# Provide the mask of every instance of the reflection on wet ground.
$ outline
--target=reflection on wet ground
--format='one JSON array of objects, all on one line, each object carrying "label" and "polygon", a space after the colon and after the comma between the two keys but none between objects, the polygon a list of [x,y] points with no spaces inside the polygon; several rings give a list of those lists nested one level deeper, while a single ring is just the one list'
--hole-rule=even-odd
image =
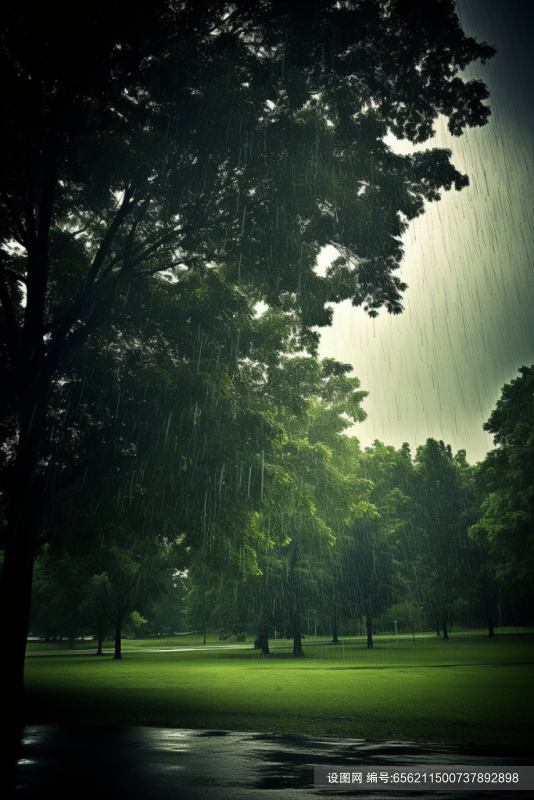
[{"label": "reflection on wet ground", "polygon": [[[59,800],[92,794],[98,797],[134,800],[140,798],[195,800],[208,797],[212,800],[264,800],[275,792],[276,800],[300,800],[327,794],[313,789],[313,765],[326,765],[332,768],[352,765],[363,769],[407,766],[454,765],[502,768],[520,765],[534,765],[532,753],[526,749],[487,748],[406,742],[298,737],[283,735],[116,726],[37,725],[26,727],[19,766],[19,783],[17,796],[28,798],[53,798]],[[378,791],[337,792],[332,797],[349,794],[362,800],[394,800],[395,796],[409,797],[409,792]],[[419,799],[438,795],[459,800],[473,796],[471,791],[417,793]],[[476,797],[511,798],[518,795],[511,791],[477,792]],[[518,797],[527,798],[525,791]]]}]

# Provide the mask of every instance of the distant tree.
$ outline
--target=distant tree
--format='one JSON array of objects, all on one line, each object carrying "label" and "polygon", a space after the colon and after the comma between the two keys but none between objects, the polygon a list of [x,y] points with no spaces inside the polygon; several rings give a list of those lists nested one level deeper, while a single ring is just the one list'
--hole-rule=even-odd
[{"label": "distant tree", "polygon": [[403,525],[402,516],[407,499],[399,487],[405,485],[411,469],[410,455],[405,445],[400,451],[377,441],[360,456],[358,465],[360,480],[367,481],[369,486],[368,497],[370,511],[355,521],[340,542],[340,592],[345,602],[345,613],[353,617],[365,617],[368,649],[373,647],[373,619],[389,607],[392,603],[395,579],[394,560],[399,532]]},{"label": "distant tree", "polygon": [[107,546],[101,562],[107,567],[104,572],[96,576],[92,586],[95,593],[94,601],[100,608],[101,613],[107,618],[114,630],[114,659],[122,659],[122,640],[123,628],[128,625],[136,628],[147,622],[139,613],[139,607],[143,610],[156,597],[161,594],[165,584],[169,578],[169,565],[165,548],[151,548],[151,553],[142,547],[123,548],[114,543]]},{"label": "distant tree", "polygon": [[367,513],[366,486],[362,491],[355,468],[357,450],[344,432],[351,423],[363,420],[366,415],[360,405],[367,393],[359,390],[359,380],[347,376],[350,367],[327,359],[320,363],[308,359],[308,364],[300,364],[294,359],[286,364],[301,381],[306,369],[309,386],[303,413],[295,413],[291,407],[291,390],[288,398],[290,402],[283,406],[284,424],[288,437],[284,458],[292,476],[292,501],[286,513],[281,515],[271,513],[271,527],[281,532],[285,540],[279,548],[281,591],[285,599],[285,629],[294,640],[294,656],[303,656],[302,637],[306,607],[319,607],[334,587],[333,577],[329,570],[332,561],[330,550],[335,546],[336,534],[354,519]]},{"label": "distant tree", "polygon": [[103,655],[103,642],[106,635],[114,635],[114,629],[113,622],[106,612],[106,605],[109,600],[111,592],[111,588],[107,572],[97,575],[93,575],[89,580],[84,588],[80,608],[83,616],[92,628],[97,640],[97,656]]},{"label": "distant tree", "polygon": [[501,396],[484,429],[494,434],[495,449],[488,453],[478,472],[478,483],[480,490],[485,496],[480,506],[479,521],[470,528],[471,536],[485,548],[496,569],[496,576],[499,582],[520,588],[532,600],[534,589],[532,581],[532,564],[534,560],[534,366],[519,368],[520,376],[504,386]]},{"label": "distant tree", "polygon": [[470,552],[467,534],[468,514],[473,502],[473,475],[465,460],[465,451],[459,451],[454,457],[450,446],[429,438],[425,444],[417,448],[412,483],[413,514],[412,518],[414,534],[417,538],[416,548],[421,554],[421,592],[429,609],[436,619],[437,627],[442,629],[443,638],[447,639],[449,614],[461,598],[471,574]]},{"label": "distant tree", "polygon": [[30,623],[34,632],[44,636],[46,640],[59,636],[68,638],[71,647],[73,647],[75,637],[83,631],[85,619],[80,607],[84,589],[84,583],[87,578],[86,565],[78,558],[68,553],[55,553],[47,544],[35,564],[33,596]]},{"label": "distant tree", "polygon": [[415,629],[420,625],[422,605],[416,601],[405,600],[404,602],[396,604],[389,609],[388,616],[393,621],[397,620],[408,627],[412,633],[413,642],[415,645]]},{"label": "distant tree", "polygon": [[[342,433],[351,423],[365,417],[360,405],[366,393],[359,390],[359,380],[346,376],[351,367],[329,359],[319,362],[313,357],[280,358],[268,366],[261,384],[265,415],[281,433],[262,454],[262,509],[252,517],[247,550],[233,549],[231,555],[223,555],[221,548],[222,536],[210,555],[206,548],[194,553],[192,575],[196,608],[201,597],[197,592],[203,584],[214,615],[220,615],[223,607],[228,618],[255,625],[257,645],[268,655],[268,638],[276,627],[294,639],[295,656],[302,655],[302,633],[306,609],[311,603],[320,607],[330,578],[326,566],[333,541],[332,526],[341,526],[361,512],[365,502],[356,500],[357,480],[352,469],[355,459],[351,440]],[[199,563],[206,569],[207,580],[195,578]],[[234,526],[240,518],[242,528],[247,528],[246,518],[236,516],[237,509],[230,520]],[[243,603],[242,612],[236,610],[239,603]],[[235,566],[226,573],[233,560]]]},{"label": "distant tree", "polygon": [[145,613],[147,620],[147,632],[154,634],[169,635],[186,631],[186,598],[187,588],[186,573],[177,571],[171,576],[162,596],[153,603]]}]

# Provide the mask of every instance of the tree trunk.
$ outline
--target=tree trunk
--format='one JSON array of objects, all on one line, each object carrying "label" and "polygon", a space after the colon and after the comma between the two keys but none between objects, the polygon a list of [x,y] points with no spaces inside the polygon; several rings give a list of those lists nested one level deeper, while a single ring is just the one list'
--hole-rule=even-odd
[{"label": "tree trunk", "polygon": [[255,649],[261,649],[262,655],[267,656],[270,654],[268,632],[266,628],[262,627],[261,626],[254,644]]},{"label": "tree trunk", "polygon": [[444,640],[448,640],[449,638],[447,628],[447,624],[445,618],[442,623],[443,633],[443,638]]},{"label": "tree trunk", "polygon": [[46,402],[43,395],[35,399],[30,385],[26,389],[24,398],[17,398],[20,405],[20,433],[15,461],[10,471],[5,470],[2,476],[4,489],[8,502],[4,560],[0,583],[0,644],[2,648],[0,684],[1,729],[0,754],[0,777],[3,796],[10,797],[14,792],[16,765],[24,719],[24,668],[31,602],[32,581],[37,531],[41,523],[44,505],[44,483],[41,476],[36,475],[40,447],[45,434]]},{"label": "tree trunk", "polygon": [[293,548],[291,556],[289,586],[290,600],[291,625],[293,636],[293,657],[304,657],[304,653],[302,649],[302,630],[300,608],[300,585],[296,569],[298,561],[298,548],[296,544],[293,544]]},{"label": "tree trunk", "polygon": [[27,513],[21,513],[13,518],[6,537],[7,541],[0,585],[0,647],[2,648],[0,686],[1,728],[0,753],[0,778],[3,797],[11,797],[14,793],[16,764],[18,759],[22,730],[24,723],[24,690],[23,681],[25,656],[31,601],[31,593],[37,521]]},{"label": "tree trunk", "polygon": [[102,649],[103,641],[103,634],[102,630],[98,630],[98,638],[97,651],[96,655],[101,656],[103,655]]},{"label": "tree trunk", "polygon": [[203,645],[206,645],[206,625],[204,621],[203,628]]},{"label": "tree trunk", "polygon": [[297,627],[299,628],[295,628],[293,638],[293,657],[304,657],[305,655],[302,648],[302,636],[300,626]]},{"label": "tree trunk", "polygon": [[48,358],[44,359],[43,327],[47,285],[49,235],[58,167],[56,137],[50,137],[50,144],[46,146],[46,164],[43,175],[37,231],[30,234],[31,246],[27,247],[28,260],[24,328],[17,346],[17,361],[20,368],[13,373],[15,379],[9,387],[2,387],[2,391],[10,390],[10,398],[19,416],[19,434],[14,461],[10,467],[2,470],[2,482],[8,505],[4,561],[0,584],[0,644],[2,648],[0,684],[1,729],[0,744],[0,787],[3,797],[13,797],[16,783],[16,765],[24,719],[24,666],[31,601],[31,591],[37,532],[41,524],[46,492],[53,493],[54,481],[38,472],[47,430],[50,380],[57,366],[58,349],[54,355],[48,350]]},{"label": "tree trunk", "polygon": [[372,616],[370,613],[366,615],[366,623],[367,645],[368,650],[374,648],[373,640],[372,627]]},{"label": "tree trunk", "polygon": [[304,653],[302,647],[302,630],[299,599],[298,594],[298,587],[293,587],[293,603],[292,614],[293,618],[292,622],[293,636],[293,657],[304,657]]},{"label": "tree trunk", "polygon": [[488,637],[495,637],[493,622],[493,618],[489,602],[486,606],[486,611],[488,630]]},{"label": "tree trunk", "polygon": [[332,643],[339,643],[337,632],[337,612],[335,602],[333,606],[332,623]]},{"label": "tree trunk", "polygon": [[122,659],[121,646],[121,632],[122,616],[118,616],[117,618],[115,632],[115,640],[114,659]]}]

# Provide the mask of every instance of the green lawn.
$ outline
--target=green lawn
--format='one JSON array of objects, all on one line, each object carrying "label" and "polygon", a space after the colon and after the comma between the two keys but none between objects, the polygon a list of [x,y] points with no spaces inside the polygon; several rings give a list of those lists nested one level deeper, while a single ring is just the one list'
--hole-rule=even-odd
[{"label": "green lawn", "polygon": [[407,638],[377,638],[375,650],[367,651],[362,639],[338,645],[314,645],[309,641],[305,659],[292,659],[289,647],[275,650],[268,659],[249,648],[223,648],[208,651],[164,652],[163,648],[184,645],[184,640],[146,640],[143,646],[162,645],[159,653],[128,649],[122,661],[81,654],[26,659],[29,722],[68,722],[142,724],[174,727],[264,731],[362,738],[387,738],[441,742],[522,745],[534,743],[532,724],[534,717],[534,635],[508,634],[489,639],[482,635],[458,635],[447,642],[431,637],[418,639],[415,645]]}]

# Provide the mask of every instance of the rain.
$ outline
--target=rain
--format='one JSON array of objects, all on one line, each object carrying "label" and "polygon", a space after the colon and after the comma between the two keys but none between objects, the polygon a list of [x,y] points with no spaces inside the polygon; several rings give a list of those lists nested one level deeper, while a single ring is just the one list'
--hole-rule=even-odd
[{"label": "rain", "polygon": [[2,649],[0,778],[4,795],[70,797],[74,778],[99,765],[99,782],[116,797],[172,796],[263,797],[274,789],[303,799],[346,783],[376,800],[403,782],[446,782],[466,790],[484,782],[506,799],[511,788],[534,789],[532,664],[534,620],[534,321],[533,6],[496,0],[359,0],[318,2],[313,16],[304,3],[153,3],[125,17],[119,3],[95,3],[93,28],[77,28],[77,11],[60,29],[58,9],[8,9],[2,45],[7,87],[3,187],[0,197],[0,510],[0,638]]},{"label": "rain", "polygon": [[[533,14],[530,2],[515,2],[511,5],[495,0],[466,0],[457,4],[465,32],[498,48],[496,57],[485,64],[472,64],[465,73],[468,79],[483,79],[490,91],[491,122],[484,128],[471,129],[459,138],[451,137],[443,123],[438,124],[435,138],[418,147],[439,146],[452,150],[452,162],[470,177],[470,186],[460,192],[445,192],[438,203],[427,204],[424,216],[412,222],[404,238],[405,254],[402,265],[402,278],[408,285],[402,315],[393,317],[383,313],[371,322],[360,309],[354,309],[348,301],[335,309],[333,328],[321,330],[320,354],[351,363],[368,395],[364,405],[369,418],[353,430],[364,446],[371,446],[375,439],[399,447],[406,441],[415,447],[431,436],[466,450],[469,463],[481,462],[493,445],[492,436],[481,428],[496,403],[503,385],[516,377],[518,368],[534,363],[534,108],[531,87],[534,79]],[[389,138],[390,146],[411,153],[412,147]]]}]

